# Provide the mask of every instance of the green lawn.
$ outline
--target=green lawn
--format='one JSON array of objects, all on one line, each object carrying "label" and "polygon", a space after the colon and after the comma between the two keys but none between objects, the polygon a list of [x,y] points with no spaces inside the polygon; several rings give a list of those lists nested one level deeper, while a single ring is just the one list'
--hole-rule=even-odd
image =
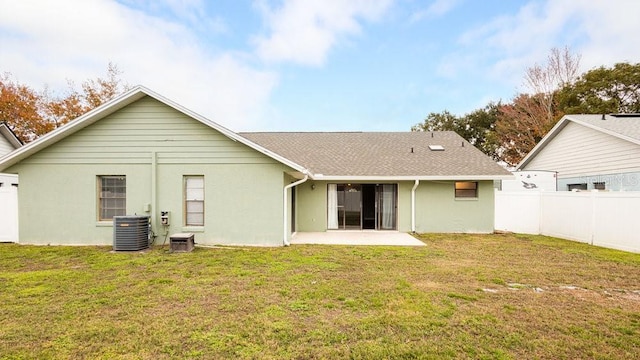
[{"label": "green lawn", "polygon": [[108,247],[55,247],[0,244],[0,359],[92,358],[115,359],[234,358],[319,358],[514,358],[593,359],[634,358],[640,354],[640,255],[609,250],[541,236],[501,235],[423,235],[424,247],[293,246],[286,248],[197,248],[193,253],[169,254],[166,248],[156,248],[144,253],[111,253]]}]

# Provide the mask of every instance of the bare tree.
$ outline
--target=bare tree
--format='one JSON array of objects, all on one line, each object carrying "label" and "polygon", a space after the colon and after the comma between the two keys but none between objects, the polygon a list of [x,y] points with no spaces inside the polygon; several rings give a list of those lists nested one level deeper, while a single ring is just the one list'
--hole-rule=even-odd
[{"label": "bare tree", "polygon": [[518,94],[511,102],[500,107],[495,132],[499,145],[498,150],[499,156],[502,160],[511,165],[517,164],[556,123],[564,114],[558,106],[558,95],[562,89],[574,83],[577,79],[580,60],[580,55],[573,55],[567,46],[563,50],[552,48],[546,62],[544,65],[536,64],[525,71],[524,82],[530,93]]},{"label": "bare tree", "polygon": [[569,48],[565,46],[562,50],[556,48],[552,48],[547,58],[547,63],[542,65],[537,64],[527,69],[524,78],[526,87],[530,90],[530,94],[537,97],[546,110],[545,115],[545,121],[553,121],[555,113],[554,109],[557,101],[556,94],[559,90],[572,83],[577,79],[581,56],[572,54]]}]

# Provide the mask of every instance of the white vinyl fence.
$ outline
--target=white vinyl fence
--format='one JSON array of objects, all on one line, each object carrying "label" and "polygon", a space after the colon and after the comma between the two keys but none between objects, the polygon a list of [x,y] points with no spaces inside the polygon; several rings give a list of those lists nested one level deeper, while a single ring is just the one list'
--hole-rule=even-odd
[{"label": "white vinyl fence", "polygon": [[495,191],[495,229],[505,231],[530,234],[539,234],[567,239],[604,247],[640,253],[640,192],[509,192]]},{"label": "white vinyl fence", "polygon": [[11,186],[2,186],[0,189],[0,242],[18,242],[18,188]]}]

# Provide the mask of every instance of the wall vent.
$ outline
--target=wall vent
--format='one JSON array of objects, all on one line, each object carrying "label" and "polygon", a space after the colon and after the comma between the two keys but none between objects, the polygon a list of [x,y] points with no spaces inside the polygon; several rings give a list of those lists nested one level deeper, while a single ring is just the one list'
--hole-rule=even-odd
[{"label": "wall vent", "polygon": [[149,247],[149,216],[113,216],[113,249],[116,251],[138,251],[146,249]]}]

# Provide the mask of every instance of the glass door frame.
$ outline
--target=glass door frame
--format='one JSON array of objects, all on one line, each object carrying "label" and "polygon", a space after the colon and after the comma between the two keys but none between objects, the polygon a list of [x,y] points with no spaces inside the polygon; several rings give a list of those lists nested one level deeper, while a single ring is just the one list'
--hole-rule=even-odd
[{"label": "glass door frame", "polygon": [[[337,216],[337,227],[331,228],[327,220],[327,230],[373,230],[378,231],[397,230],[398,218],[398,183],[329,183],[335,187],[337,200],[335,205],[334,222]],[[374,219],[374,226],[365,228],[363,186],[375,186],[374,195],[373,207]],[[383,228],[385,219],[384,206],[390,206],[385,204],[385,199],[387,201],[391,200],[391,217],[392,226]],[[331,218],[331,209],[329,207],[332,202],[328,200],[327,203],[327,213],[328,219]],[[384,188],[390,185],[393,186],[390,188],[391,198],[385,195]],[[331,197],[329,193],[333,187],[327,186],[327,199]]]}]

